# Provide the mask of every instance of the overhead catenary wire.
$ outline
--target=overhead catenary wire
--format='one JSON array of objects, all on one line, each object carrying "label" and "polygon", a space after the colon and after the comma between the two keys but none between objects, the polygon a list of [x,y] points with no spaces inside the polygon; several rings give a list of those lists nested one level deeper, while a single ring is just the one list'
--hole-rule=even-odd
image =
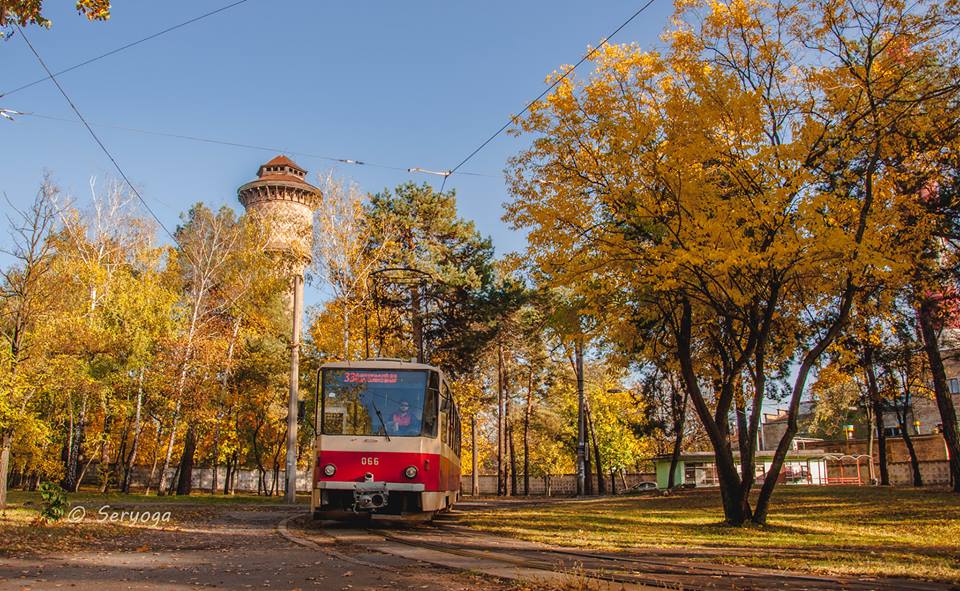
[{"label": "overhead catenary wire", "polygon": [[113,55],[191,24],[248,2],[250,0],[239,0],[161,30],[148,36],[126,44],[94,57],[88,59],[51,74],[47,69],[48,75],[44,77],[2,93],[0,93],[0,98],[11,95],[66,73]]},{"label": "overhead catenary wire", "polygon": [[557,78],[535,98],[527,103],[520,112],[513,116],[455,166],[445,173],[441,189],[442,193],[447,179],[488,145],[492,141],[507,129],[520,117],[578,68],[582,64],[589,59],[601,48],[631,22],[653,4],[656,0],[649,0],[602,40],[598,45],[589,51],[574,65]]},{"label": "overhead catenary wire", "polygon": [[88,123],[60,83],[52,73],[48,66],[27,37],[20,26],[16,25],[21,36],[42,67],[48,74],[50,80],[54,83],[61,94],[99,147],[109,159],[118,173],[122,178],[147,211],[160,227],[182,251],[186,252],[175,236],[163,223],[137,189],[114,157]]},{"label": "overhead catenary wire", "polygon": [[[332,156],[278,147],[274,147],[241,142],[236,142],[207,137],[152,130],[104,123],[90,122],[90,126],[148,135],[246,149],[278,153],[352,165],[408,172],[428,172],[419,167],[407,167],[376,163],[365,160]],[[16,115],[23,117],[32,117],[45,120],[75,124],[81,123],[76,120],[33,112],[8,110]],[[459,171],[458,175],[475,176],[489,178],[501,178],[497,176],[484,173],[465,171]]]}]

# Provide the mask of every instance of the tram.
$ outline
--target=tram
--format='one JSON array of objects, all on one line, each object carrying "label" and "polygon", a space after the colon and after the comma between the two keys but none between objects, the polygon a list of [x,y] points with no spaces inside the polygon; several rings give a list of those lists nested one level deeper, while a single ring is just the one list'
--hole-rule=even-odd
[{"label": "tram", "polygon": [[395,359],[377,358],[359,361],[325,363],[318,371],[315,424],[316,440],[311,509],[315,519],[348,519],[360,515],[375,519],[406,520],[431,519],[436,513],[451,509],[460,497],[461,422],[458,409],[442,371],[434,366]]}]

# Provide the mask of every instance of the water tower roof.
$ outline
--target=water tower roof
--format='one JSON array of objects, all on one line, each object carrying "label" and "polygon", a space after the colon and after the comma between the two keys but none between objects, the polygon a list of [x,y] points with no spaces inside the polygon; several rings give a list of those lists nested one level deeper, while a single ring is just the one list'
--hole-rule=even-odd
[{"label": "water tower roof", "polygon": [[273,201],[287,201],[300,203],[312,209],[316,207],[321,191],[305,181],[306,171],[286,156],[279,155],[259,167],[256,179],[241,186],[238,190],[238,197],[245,208],[254,203]]},{"label": "water tower roof", "polygon": [[263,166],[288,166],[304,172],[306,171],[297,165],[296,163],[286,156],[281,154],[275,157]]},{"label": "water tower roof", "polygon": [[268,162],[260,166],[258,170],[258,178],[261,180],[272,180],[283,181],[304,182],[306,171],[290,159],[284,155],[279,155]]}]

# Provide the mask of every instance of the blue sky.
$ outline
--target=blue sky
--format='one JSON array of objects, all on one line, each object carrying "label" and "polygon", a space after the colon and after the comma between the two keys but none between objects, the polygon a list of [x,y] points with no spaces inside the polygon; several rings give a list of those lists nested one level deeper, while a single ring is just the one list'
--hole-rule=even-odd
[{"label": "blue sky", "polygon": [[[61,83],[164,223],[173,229],[180,212],[196,201],[239,207],[235,188],[254,177],[258,166],[274,153],[145,135],[97,126],[103,124],[198,136],[399,167],[451,168],[544,88],[544,77],[562,64],[575,63],[584,52],[639,8],[642,2],[494,1],[479,3],[428,1],[311,2],[253,0],[60,77]],[[31,200],[45,169],[81,203],[89,197],[88,179],[114,175],[110,163],[79,124],[22,116],[13,123],[0,119],[0,189],[16,204]],[[47,16],[55,23],[50,31],[32,27],[26,33],[54,71],[228,3],[224,0],[144,2],[117,0],[109,23],[91,23],[73,13],[72,2],[48,0]],[[501,221],[502,205],[509,197],[502,175],[507,159],[525,146],[525,140],[501,135],[462,169],[493,176],[453,176],[446,185],[457,190],[460,213],[493,239],[499,254],[524,248],[523,236]],[[43,76],[43,72],[21,38],[0,42],[0,93]],[[70,119],[74,116],[50,81],[0,99],[0,107]],[[439,184],[440,178],[381,168],[340,164],[335,169],[370,193],[411,179]],[[669,0],[659,0],[614,39],[654,47],[672,8]],[[333,168],[333,163],[303,155],[293,157],[312,174]]]}]

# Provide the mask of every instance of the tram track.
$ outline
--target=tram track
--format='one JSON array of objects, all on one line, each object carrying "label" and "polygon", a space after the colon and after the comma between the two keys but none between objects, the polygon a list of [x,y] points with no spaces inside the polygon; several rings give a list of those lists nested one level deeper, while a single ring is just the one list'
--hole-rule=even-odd
[{"label": "tram track", "polygon": [[[831,589],[855,591],[901,590],[922,591],[941,591],[947,587],[934,583],[888,579],[863,579],[814,575],[713,564],[678,558],[645,558],[620,554],[609,554],[537,545],[527,545],[512,539],[473,531],[466,527],[435,523],[430,526],[402,530],[366,529],[367,533],[390,542],[476,560],[490,560],[526,569],[563,575],[573,578],[639,589],[683,589],[688,591],[743,590],[762,590],[777,588],[786,591],[817,591]],[[436,531],[444,531],[457,539],[429,540]],[[510,548],[496,548],[501,543],[511,544]]]},{"label": "tram track", "polygon": [[[504,553],[485,550],[476,550],[412,539],[387,533],[382,530],[371,530],[367,532],[392,542],[441,552],[469,558],[476,558],[501,562],[519,567],[557,574],[566,575],[572,578],[590,579],[632,587],[642,586],[647,588],[668,589],[676,589],[680,588],[675,584],[654,579],[639,579],[631,577],[626,577],[600,571],[581,571],[576,568],[564,569],[561,565],[544,560],[537,560]],[[706,588],[688,586],[683,588],[692,591],[699,591]]]},{"label": "tram track", "polygon": [[[683,550],[660,556],[652,549],[650,557],[619,553],[608,553],[545,545],[474,530],[459,524],[435,523],[395,528],[385,522],[380,527],[327,525],[301,530],[324,537],[325,545],[332,542],[341,547],[360,548],[461,570],[480,572],[501,578],[544,582],[557,588],[652,591],[663,589],[682,589],[688,591],[739,591],[777,589],[781,591],[819,591],[836,590],[861,591],[941,591],[951,588],[942,584],[906,579],[861,579],[838,576],[818,576],[792,572],[703,562],[697,556],[683,556]],[[364,563],[354,551],[347,551],[349,562]]]},{"label": "tram track", "polygon": [[[542,552],[585,559],[642,565],[648,568],[661,569],[663,574],[669,574],[676,573],[682,569],[695,568],[704,574],[721,576],[729,574],[729,569],[723,566],[704,563],[691,564],[691,561],[685,560],[679,563],[675,560],[670,562],[663,558],[641,558],[619,554],[615,555],[594,553],[553,547],[540,550]],[[435,527],[467,535],[475,535],[476,532],[467,527],[442,524],[434,524]],[[782,577],[797,581],[807,581],[822,582],[824,578],[820,577],[787,573],[783,573]]]}]

